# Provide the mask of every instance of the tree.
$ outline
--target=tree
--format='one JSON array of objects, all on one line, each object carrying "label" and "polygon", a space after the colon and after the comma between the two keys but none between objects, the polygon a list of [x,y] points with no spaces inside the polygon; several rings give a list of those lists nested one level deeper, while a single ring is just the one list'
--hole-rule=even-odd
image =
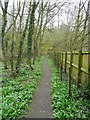
[{"label": "tree", "polygon": [[25,38],[27,29],[28,27],[29,18],[31,9],[31,1],[29,7],[28,15],[25,28],[22,34],[21,25],[23,16],[25,7],[25,0],[24,2],[21,16],[20,17],[20,36],[19,49],[17,61],[16,66],[16,71],[18,74],[19,68],[19,66],[21,62],[22,50],[23,46],[23,42]]},{"label": "tree", "polygon": [[33,69],[31,65],[32,51],[32,43],[34,30],[34,26],[35,16],[36,2],[33,2],[32,7],[30,18],[30,20],[28,32],[28,36],[27,49],[27,61],[33,71]]},{"label": "tree", "polygon": [[5,48],[4,47],[5,43],[4,39],[5,35],[5,30],[7,23],[7,14],[8,2],[3,3],[5,4],[5,9],[6,10],[2,9],[3,13],[3,19],[2,32],[2,50],[3,58],[4,68],[7,69],[7,63],[6,60],[7,62],[6,57]]}]

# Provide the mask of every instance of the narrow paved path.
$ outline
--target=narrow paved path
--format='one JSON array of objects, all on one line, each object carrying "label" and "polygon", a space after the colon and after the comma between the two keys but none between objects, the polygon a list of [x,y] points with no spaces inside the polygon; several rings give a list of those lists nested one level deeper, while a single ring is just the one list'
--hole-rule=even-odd
[{"label": "narrow paved path", "polygon": [[31,104],[30,103],[30,107],[29,111],[26,112],[26,118],[52,118],[52,114],[53,114],[51,106],[51,102],[50,89],[50,84],[51,72],[49,68],[48,64],[46,60],[46,58],[44,59],[43,70],[43,76],[41,78],[40,82],[38,86],[35,94]]}]

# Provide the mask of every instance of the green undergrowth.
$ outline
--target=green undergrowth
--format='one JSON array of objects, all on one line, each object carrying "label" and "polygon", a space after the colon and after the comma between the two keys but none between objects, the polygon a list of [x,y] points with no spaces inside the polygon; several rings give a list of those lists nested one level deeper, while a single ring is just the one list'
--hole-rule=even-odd
[{"label": "green undergrowth", "polygon": [[29,103],[32,101],[33,96],[34,92],[39,80],[40,80],[40,77],[42,73],[41,71],[41,67],[43,62],[43,57],[41,57],[41,58],[36,60],[35,65],[33,65],[34,69],[32,72],[30,68],[27,64],[22,64],[22,70],[21,68],[19,74],[16,78],[12,77],[7,77],[7,70],[6,72],[3,68],[2,73],[3,73],[2,76],[3,80],[2,78],[2,119],[13,119],[18,117],[22,115],[28,108]]},{"label": "green undergrowth", "polygon": [[50,58],[46,59],[48,60],[48,63],[52,72],[51,79],[51,95],[53,111],[53,116],[56,120],[57,117],[57,119],[64,118],[85,118],[89,119],[90,118],[90,114],[89,107],[90,109],[90,104],[88,100],[80,96],[80,90],[76,88],[76,87],[73,83],[71,86],[71,98],[68,97],[68,80],[67,82],[64,72],[63,75],[63,81],[60,81],[60,76],[59,76],[56,68],[53,63],[53,62]]}]

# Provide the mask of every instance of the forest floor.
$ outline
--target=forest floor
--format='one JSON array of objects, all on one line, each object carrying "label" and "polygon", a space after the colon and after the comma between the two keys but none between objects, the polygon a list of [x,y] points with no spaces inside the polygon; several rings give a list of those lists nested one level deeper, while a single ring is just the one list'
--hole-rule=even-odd
[{"label": "forest floor", "polygon": [[25,114],[25,118],[52,118],[53,114],[53,112],[51,106],[52,105],[51,102],[50,88],[51,86],[50,87],[51,72],[48,65],[46,58],[44,58],[43,70],[43,74],[39,82],[39,86],[38,84],[35,94],[33,98],[32,103],[30,103],[29,108],[26,112]]}]

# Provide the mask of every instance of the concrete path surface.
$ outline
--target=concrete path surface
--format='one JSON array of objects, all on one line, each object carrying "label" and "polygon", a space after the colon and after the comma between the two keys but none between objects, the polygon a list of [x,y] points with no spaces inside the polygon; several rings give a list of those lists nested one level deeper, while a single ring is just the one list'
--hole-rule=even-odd
[{"label": "concrete path surface", "polygon": [[43,70],[43,74],[40,80],[39,85],[38,85],[33,99],[31,104],[30,105],[29,109],[26,113],[26,115],[25,113],[26,118],[52,118],[53,114],[51,106],[51,102],[50,89],[50,84],[51,72],[48,65],[46,58],[44,59]]}]

